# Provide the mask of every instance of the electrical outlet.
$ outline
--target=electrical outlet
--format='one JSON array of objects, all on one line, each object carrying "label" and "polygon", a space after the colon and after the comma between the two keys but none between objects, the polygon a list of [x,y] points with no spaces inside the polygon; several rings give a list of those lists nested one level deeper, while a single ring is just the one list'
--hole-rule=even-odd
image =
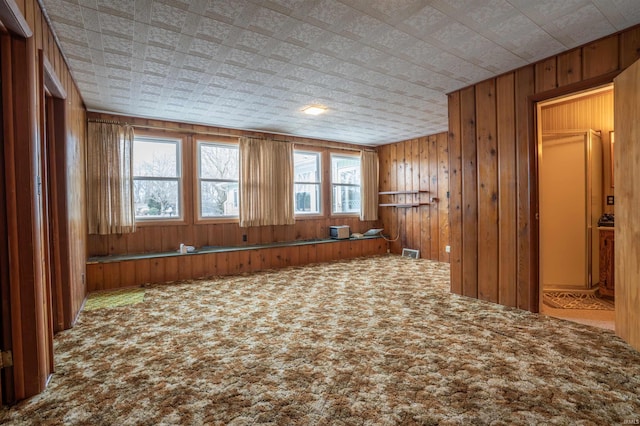
[{"label": "electrical outlet", "polygon": [[242,236],[242,240],[243,242],[247,242],[247,234],[243,234]]},{"label": "electrical outlet", "polygon": [[614,196],[612,195],[608,195],[606,198],[606,204],[609,205],[614,205]]},{"label": "electrical outlet", "polygon": [[449,245],[446,245],[445,247],[445,251],[446,253],[450,253],[451,249]]}]

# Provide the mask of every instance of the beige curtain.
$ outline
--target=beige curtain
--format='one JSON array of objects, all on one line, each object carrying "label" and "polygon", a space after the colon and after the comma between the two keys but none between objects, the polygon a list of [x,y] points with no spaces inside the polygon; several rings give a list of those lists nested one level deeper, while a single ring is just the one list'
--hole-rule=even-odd
[{"label": "beige curtain", "polygon": [[378,154],[374,151],[361,151],[361,211],[360,220],[378,220],[378,189],[379,169]]},{"label": "beige curtain", "polygon": [[90,234],[121,234],[135,232],[135,226],[133,192],[132,153],[134,136],[132,127],[117,124],[88,122],[87,176],[88,224]]},{"label": "beige curtain", "polygon": [[294,224],[293,173],[293,144],[285,142],[280,142],[243,137],[239,139],[240,159],[240,227]]}]

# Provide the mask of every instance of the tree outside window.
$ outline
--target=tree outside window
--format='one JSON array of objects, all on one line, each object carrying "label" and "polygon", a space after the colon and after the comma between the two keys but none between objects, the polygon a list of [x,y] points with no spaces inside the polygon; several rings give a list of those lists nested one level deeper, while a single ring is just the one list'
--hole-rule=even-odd
[{"label": "tree outside window", "polygon": [[133,148],[134,198],[136,219],[155,219],[160,218],[164,219],[181,218],[182,213],[180,203],[181,195],[181,145],[180,140],[140,137],[135,137]]},{"label": "tree outside window", "polygon": [[294,190],[295,214],[319,214],[321,211],[321,192],[320,153],[316,152],[294,151]]},{"label": "tree outside window", "polygon": [[227,217],[237,217],[239,213],[239,196],[238,192],[239,164],[239,151],[237,145],[232,144],[198,141],[198,169],[200,196],[200,216],[204,218]]}]

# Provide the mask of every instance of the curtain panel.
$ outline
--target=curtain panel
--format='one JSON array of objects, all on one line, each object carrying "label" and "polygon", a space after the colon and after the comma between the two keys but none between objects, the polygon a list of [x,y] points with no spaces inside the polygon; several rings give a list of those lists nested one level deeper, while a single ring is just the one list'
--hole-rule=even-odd
[{"label": "curtain panel", "polygon": [[135,215],[133,195],[133,160],[132,156],[134,131],[132,127],[118,124],[93,122],[88,122],[87,176],[88,225],[90,234],[121,234],[135,232]]},{"label": "curtain panel", "polygon": [[377,152],[363,150],[361,153],[361,214],[360,219],[369,221],[378,220],[379,163]]},{"label": "curtain panel", "polygon": [[240,157],[240,227],[294,224],[294,202],[293,193],[294,189],[293,162],[293,144],[290,143],[241,137],[239,141]]}]

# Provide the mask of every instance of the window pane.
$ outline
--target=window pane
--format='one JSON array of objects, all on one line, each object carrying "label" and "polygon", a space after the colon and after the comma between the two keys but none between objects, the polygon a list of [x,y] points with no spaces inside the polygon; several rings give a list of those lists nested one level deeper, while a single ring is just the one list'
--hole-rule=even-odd
[{"label": "window pane", "polygon": [[135,139],[133,147],[133,172],[134,176],[154,177],[180,177],[178,147],[179,141],[172,141],[145,139]]},{"label": "window pane", "polygon": [[335,213],[360,213],[360,187],[333,185],[332,210]]},{"label": "window pane", "polygon": [[230,146],[211,144],[200,143],[200,177],[204,179],[223,179],[238,180],[239,170],[239,151],[237,146]]},{"label": "window pane", "polygon": [[295,184],[294,194],[295,200],[295,213],[320,213],[320,184]]},{"label": "window pane", "polygon": [[218,182],[202,181],[200,190],[201,198],[201,217],[224,216],[238,216],[239,212],[239,202],[238,183]]},{"label": "window pane", "polygon": [[294,182],[320,182],[319,163],[319,153],[299,152],[294,152]]},{"label": "window pane", "polygon": [[331,156],[332,166],[332,183],[337,184],[337,183],[346,184],[360,185],[360,161],[359,157],[337,156]]},{"label": "window pane", "polygon": [[148,180],[134,180],[134,198],[136,214],[136,218],[175,218],[180,216],[179,193],[179,186],[177,180],[166,181]]}]

